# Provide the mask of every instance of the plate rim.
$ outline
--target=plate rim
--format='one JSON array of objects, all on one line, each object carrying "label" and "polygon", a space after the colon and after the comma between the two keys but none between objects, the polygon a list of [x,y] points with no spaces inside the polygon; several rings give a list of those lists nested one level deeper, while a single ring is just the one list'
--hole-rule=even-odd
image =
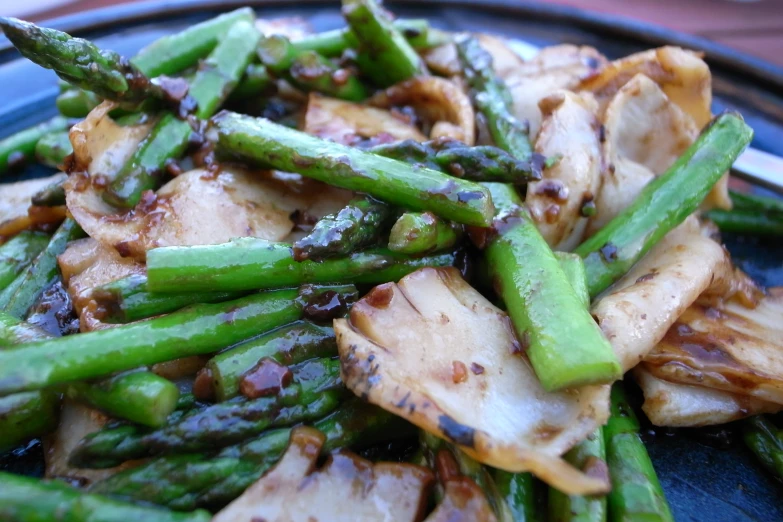
[{"label": "plate rim", "polygon": [[[761,82],[768,89],[783,89],[783,67],[702,37],[685,33],[656,24],[618,15],[593,11],[579,7],[545,3],[527,0],[389,0],[388,4],[393,11],[395,5],[422,7],[430,6],[439,7],[481,8],[545,20],[570,24],[580,28],[600,30],[605,34],[634,39],[652,46],[675,45],[704,52],[707,62],[750,78],[754,82]],[[245,6],[256,8],[268,6],[283,7],[292,7],[292,2],[284,0],[147,0],[94,9],[41,21],[42,25],[73,33],[109,29],[113,26],[132,24],[147,21],[154,16],[172,17],[189,14],[202,10],[225,11]],[[295,6],[327,6],[337,4],[336,0],[297,0]],[[4,35],[0,40],[0,57],[14,50]]]}]

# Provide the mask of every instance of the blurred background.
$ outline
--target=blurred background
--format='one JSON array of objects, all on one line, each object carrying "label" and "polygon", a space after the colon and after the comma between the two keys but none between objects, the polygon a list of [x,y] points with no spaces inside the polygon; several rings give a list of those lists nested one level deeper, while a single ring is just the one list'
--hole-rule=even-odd
[{"label": "blurred background", "polygon": [[[568,5],[632,18],[653,23],[717,41],[733,48],[765,59],[783,66],[783,0],[540,0],[545,3]],[[0,0],[0,15],[22,17],[37,21],[91,9],[124,3],[131,3],[138,0]]]}]

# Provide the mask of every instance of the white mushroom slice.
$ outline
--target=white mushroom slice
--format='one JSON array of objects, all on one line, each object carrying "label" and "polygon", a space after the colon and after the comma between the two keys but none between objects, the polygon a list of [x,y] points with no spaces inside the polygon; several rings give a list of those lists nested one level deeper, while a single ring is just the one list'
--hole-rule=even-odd
[{"label": "white mushroom slice", "polygon": [[558,45],[543,49],[530,61],[524,63],[520,68],[505,79],[513,98],[513,113],[518,119],[528,122],[531,138],[535,139],[539,131],[542,115],[539,106],[539,101],[560,89],[575,90],[581,81],[594,75],[606,62],[605,57],[592,47],[568,45]]},{"label": "white mushroom slice", "polygon": [[426,518],[424,522],[495,522],[496,518],[487,500],[486,494],[478,487],[474,481],[466,477],[456,477],[447,481],[444,486],[443,498],[432,513]]},{"label": "white mushroom slice", "polygon": [[680,427],[696,427],[722,424],[761,413],[774,413],[783,409],[781,405],[754,398],[699,386],[671,383],[655,377],[649,372],[647,364],[642,363],[633,370],[634,375],[644,394],[642,409],[651,422],[657,426]]},{"label": "white mushroom slice", "polygon": [[279,35],[284,36],[293,41],[300,39],[311,34],[313,34],[314,30],[310,22],[303,18],[298,16],[284,17],[268,19],[259,18],[255,20],[255,25],[258,31],[264,36]]},{"label": "white mushroom slice", "polygon": [[[475,115],[470,98],[456,82],[438,77],[428,76],[414,78],[395,85],[376,95],[370,100],[370,104],[385,108],[403,105],[414,107],[417,114],[431,125],[430,139],[445,138],[452,138],[470,145],[475,144]],[[453,124],[448,126],[442,125],[438,126],[439,121]]]},{"label": "white mushroom slice", "polygon": [[[668,98],[686,114],[690,116],[699,130],[711,120],[712,87],[710,70],[699,53],[672,46],[666,46],[637,53],[612,62],[603,67],[599,74],[587,79],[579,86],[579,90],[588,90],[595,94],[602,108],[606,106],[618,91],[635,76],[640,73],[646,75],[659,85]],[[705,207],[731,209],[731,201],[728,195],[728,175],[725,175],[716,185],[705,200]]]},{"label": "white mushroom slice", "polygon": [[543,180],[528,184],[526,202],[541,234],[554,250],[569,251],[576,247],[581,240],[588,221],[581,212],[585,203],[593,200],[600,187],[602,162],[599,138],[599,124],[595,118],[596,104],[591,95],[585,96],[565,91],[558,91],[539,103],[544,119],[535,144],[535,151],[549,158],[561,157],[552,167],[543,170]]},{"label": "white mushroom slice", "polygon": [[437,436],[451,441],[480,462],[512,472],[531,471],[551,485],[570,494],[590,494],[607,491],[608,485],[604,479],[587,475],[567,464],[560,456],[608,419],[608,386],[591,386],[555,393],[545,392],[526,359],[520,355],[507,315],[493,305],[463,280],[456,269],[423,268],[394,283],[380,285],[352,307],[350,321],[342,319],[334,321],[342,367],[342,380],[355,394],[396,414]]},{"label": "white mushroom slice", "polygon": [[692,143],[698,134],[698,129],[692,119],[670,100],[657,84],[645,75],[639,73],[622,86],[607,106],[604,119],[604,135],[603,152],[606,165],[606,173],[600,193],[596,199],[596,216],[590,220],[589,234],[599,230],[632,203],[647,183],[657,176],[665,172]]},{"label": "white mushroom slice", "polygon": [[[476,34],[477,38],[482,47],[492,56],[494,72],[502,79],[506,79],[523,66],[523,61],[519,54],[509,47],[505,38],[486,34]],[[457,54],[455,45],[451,42],[437,47],[422,51],[422,57],[429,70],[443,76],[455,76],[461,74],[462,70]]]},{"label": "white mushroom slice", "polygon": [[58,258],[58,263],[63,276],[63,281],[69,293],[80,320],[80,331],[85,332],[110,326],[101,322],[102,311],[92,296],[92,290],[98,286],[132,275],[145,273],[145,266],[130,258],[122,258],[117,251],[91,238],[85,238],[70,243],[65,251]]},{"label": "white mushroom slice", "polygon": [[622,278],[597,299],[592,308],[592,313],[607,338],[612,345],[625,371],[637,365],[659,342],[681,314],[706,290],[713,284],[723,288],[731,285],[725,282],[733,278],[733,271],[728,254],[719,244],[701,234],[698,224],[693,217],[668,234],[652,249]]},{"label": "white mushroom slice", "polygon": [[310,520],[388,522],[413,522],[420,519],[427,500],[426,492],[433,479],[432,472],[416,465],[395,463],[373,463],[348,452],[335,452],[321,469],[314,469],[325,437],[315,429],[300,427],[292,431],[289,447],[277,464],[239,497],[213,517],[212,522],[248,522],[262,520],[281,522],[297,522]]},{"label": "white mushroom slice", "polygon": [[14,183],[0,184],[0,241],[4,237],[10,237],[22,231],[38,225],[56,223],[62,220],[64,216],[64,208],[60,207],[51,208],[47,207],[31,207],[31,199],[35,194],[48,186],[65,178],[65,174],[57,174],[53,176],[18,182]]},{"label": "white mushroom slice", "polygon": [[328,139],[342,144],[351,145],[363,139],[370,138],[376,138],[380,141],[399,141],[409,139],[417,141],[426,141],[426,136],[414,126],[386,110],[323,96],[317,93],[310,93],[304,123],[304,132],[324,139]]},{"label": "white mushroom slice", "polygon": [[99,411],[82,405],[65,398],[61,409],[58,429],[55,433],[45,438],[44,442],[45,452],[44,456],[46,465],[45,474],[47,478],[61,477],[82,482],[84,486],[106,478],[118,472],[138,465],[141,461],[128,461],[117,467],[104,469],[85,469],[72,467],[68,463],[69,456],[78,443],[86,436],[102,429],[111,419]]},{"label": "white mushroom slice", "polygon": [[741,395],[746,395],[783,405],[783,291],[783,287],[769,289],[767,294],[755,308],[747,308],[731,300],[714,306],[695,304],[683,313],[661,341],[645,358],[646,368],[655,376],[669,381],[703,386]]}]

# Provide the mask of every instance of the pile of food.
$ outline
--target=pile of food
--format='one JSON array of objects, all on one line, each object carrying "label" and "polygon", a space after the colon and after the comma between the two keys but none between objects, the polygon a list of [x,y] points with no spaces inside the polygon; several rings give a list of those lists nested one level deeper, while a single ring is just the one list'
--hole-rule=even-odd
[{"label": "pile of food", "polygon": [[41,437],[45,447],[45,480],[0,472],[0,518],[7,520],[173,521],[446,520],[672,520],[670,511],[639,433],[639,423],[623,392],[626,384],[642,388],[645,415],[657,426],[704,426],[744,420],[744,439],[771,472],[783,477],[783,433],[768,414],[783,410],[782,290],[761,288],[733,265],[715,224],[733,230],[759,218],[780,223],[783,205],[775,200],[728,192],[728,170],[754,134],[737,113],[711,114],[711,73],[699,53],[668,46],[610,61],[593,48],[559,44],[524,61],[502,37],[443,32],[423,20],[396,20],[373,0],[344,1],[345,29],[316,34],[300,19],[260,20],[246,7],[161,38],[129,59],[64,33],[6,17],[0,25],[22,55],[61,77],[60,116],[0,142],[1,173],[33,159],[62,171],[48,178],[3,184],[0,198],[0,451],[11,451]]}]

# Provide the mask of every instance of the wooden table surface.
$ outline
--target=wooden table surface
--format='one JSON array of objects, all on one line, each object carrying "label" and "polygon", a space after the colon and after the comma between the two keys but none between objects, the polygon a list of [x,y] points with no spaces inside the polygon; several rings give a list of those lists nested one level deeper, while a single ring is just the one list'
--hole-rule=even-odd
[{"label": "wooden table surface", "polygon": [[[612,13],[657,24],[708,38],[783,66],[783,0],[586,0],[547,0],[551,3],[587,8],[604,13]],[[63,0],[29,0],[25,2],[0,0],[0,15],[22,14],[29,19],[39,20],[90,9],[128,2],[134,0],[78,0],[67,2]],[[36,5],[40,5],[43,10],[36,10]]]}]

